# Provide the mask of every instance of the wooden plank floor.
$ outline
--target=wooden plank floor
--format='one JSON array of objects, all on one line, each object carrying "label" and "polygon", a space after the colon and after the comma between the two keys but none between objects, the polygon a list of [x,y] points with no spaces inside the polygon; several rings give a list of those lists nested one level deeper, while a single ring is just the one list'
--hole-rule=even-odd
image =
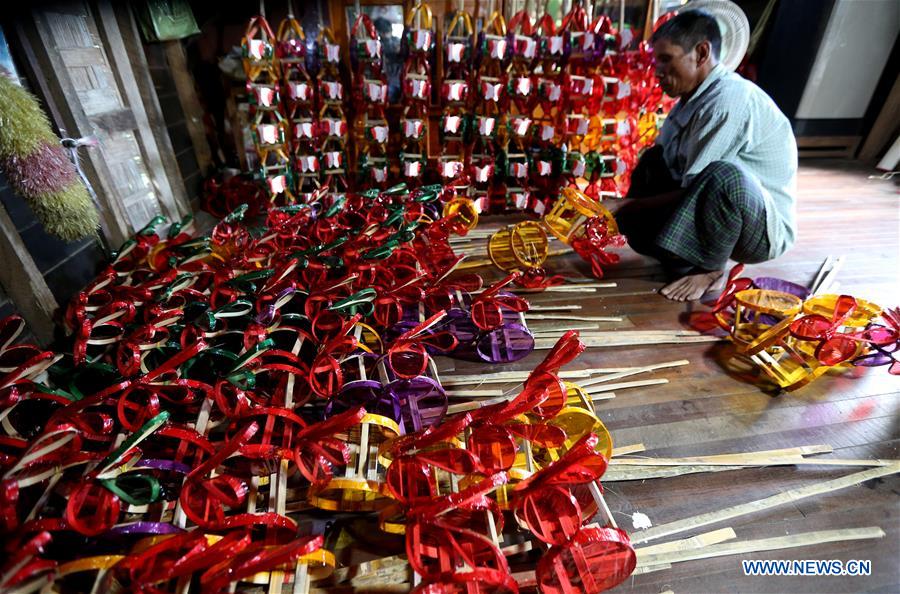
[{"label": "wooden plank floor", "polygon": [[[826,377],[795,393],[775,395],[731,376],[721,367],[729,349],[724,345],[700,344],[588,350],[572,367],[626,366],[685,358],[692,364],[646,377],[669,377],[670,384],[620,391],[615,399],[598,403],[597,411],[612,433],[616,445],[645,444],[648,455],[671,456],[705,455],[821,444],[833,446],[835,458],[900,458],[900,379],[879,368]],[[900,592],[900,477],[891,476],[682,534],[672,539],[731,525],[740,540],[772,537],[818,530],[880,525],[887,535],[884,539],[855,541],[679,563],[667,570],[632,577],[615,591],[696,593],[721,592]],[[887,306],[900,305],[900,204],[895,184],[866,178],[872,172],[849,162],[803,161],[799,181],[799,239],[795,247],[779,259],[746,270],[752,276],[770,275],[809,284],[826,255],[847,256],[839,278],[841,291]],[[607,499],[621,526],[631,529],[631,513],[642,511],[657,525],[780,493],[785,490],[850,474],[862,469],[819,466],[787,466],[698,474],[641,481],[605,483]],[[680,318],[694,306],[667,301],[655,292],[662,284],[661,270],[654,262],[624,249],[622,263],[607,275],[619,285],[588,296],[551,294],[530,296],[531,303],[580,303],[586,314],[625,316],[623,323],[609,325],[609,329],[681,328]],[[871,559],[871,577],[745,577],[741,570],[741,559]],[[563,256],[550,260],[553,270],[573,277],[588,271],[575,257]],[[531,369],[546,353],[537,353],[509,368]]]}]

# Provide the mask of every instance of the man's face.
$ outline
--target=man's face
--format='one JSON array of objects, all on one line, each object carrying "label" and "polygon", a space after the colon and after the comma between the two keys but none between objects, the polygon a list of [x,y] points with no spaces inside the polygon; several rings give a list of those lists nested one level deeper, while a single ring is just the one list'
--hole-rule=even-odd
[{"label": "man's face", "polygon": [[663,91],[671,97],[680,97],[691,93],[699,86],[700,72],[697,47],[693,48],[690,52],[685,52],[683,48],[663,37],[652,44],[656,66],[654,71]]}]

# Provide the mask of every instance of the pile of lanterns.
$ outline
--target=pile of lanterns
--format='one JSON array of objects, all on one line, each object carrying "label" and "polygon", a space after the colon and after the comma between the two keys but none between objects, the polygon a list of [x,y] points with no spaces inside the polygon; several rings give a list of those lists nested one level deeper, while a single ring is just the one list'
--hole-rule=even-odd
[{"label": "pile of lanterns", "polygon": [[803,387],[832,369],[845,369],[849,366],[889,366],[889,373],[900,375],[900,361],[897,350],[900,345],[900,312],[897,308],[885,310],[873,303],[847,295],[822,294],[813,296],[805,287],[784,280],[765,277],[754,279],[740,276],[744,266],[738,265],[731,270],[724,290],[712,306],[712,313],[718,325],[727,331],[739,357],[749,361],[782,389],[793,390]]},{"label": "pile of lanterns", "polygon": [[516,393],[498,401],[449,403],[433,357],[440,354],[493,364],[517,360],[532,352],[535,343],[523,319],[529,303],[505,290],[516,274],[484,289],[478,275],[450,275],[459,260],[447,241],[451,233],[465,233],[477,217],[447,186],[397,187],[336,198],[323,187],[309,204],[270,208],[262,227],[243,224],[241,207],[203,236],[190,234],[190,219],[168,226],[158,218],[120,249],[105,271],[73,300],[66,313],[72,349],[58,353],[16,342],[24,326],[18,317],[0,322],[0,532],[5,540],[0,585],[5,591],[221,592],[264,587],[301,593],[329,578],[338,562],[321,535],[302,528],[307,509],[361,514],[388,534],[403,535],[414,591],[517,592],[507,556],[531,542],[537,569],[528,582],[549,593],[599,592],[624,580],[635,567],[635,553],[607,510],[599,484],[613,445],[587,394],[558,373],[585,348],[574,331],[566,334]]},{"label": "pile of lanterns", "polygon": [[[645,41],[632,50],[629,36],[618,33],[606,15],[591,19],[581,3],[575,3],[558,27],[547,13],[535,23],[524,9],[507,22],[499,11],[489,15],[481,32],[476,32],[471,15],[460,9],[449,15],[440,53],[430,7],[418,2],[407,12],[401,46],[401,111],[396,119],[390,111],[382,41],[369,15],[359,13],[349,30],[350,79],[341,78],[340,50],[330,29],[323,28],[315,44],[308,42],[298,22],[289,16],[274,33],[262,16],[252,19],[243,42],[244,64],[251,101],[251,130],[258,156],[257,176],[265,181],[271,199],[281,204],[306,201],[323,185],[335,193],[362,187],[384,188],[399,181],[410,183],[465,181],[458,189],[474,201],[479,212],[527,211],[540,216],[552,205],[561,187],[574,187],[597,199],[624,195],[640,150],[654,142],[661,116],[670,105],[655,82],[651,49]],[[439,121],[431,122],[430,108],[436,102],[442,111]],[[429,148],[438,139],[439,150]],[[429,168],[429,153],[436,159]]]}]

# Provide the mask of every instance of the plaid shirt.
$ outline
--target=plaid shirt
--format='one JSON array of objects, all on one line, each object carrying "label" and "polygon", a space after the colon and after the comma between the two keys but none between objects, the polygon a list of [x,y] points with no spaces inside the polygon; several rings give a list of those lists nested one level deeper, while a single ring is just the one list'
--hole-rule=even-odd
[{"label": "plaid shirt", "polygon": [[766,230],[769,242],[769,259],[779,256],[793,244],[795,238],[796,210],[797,148],[789,121],[766,93],[753,83],[717,65],[699,87],[687,100],[681,99],[666,118],[657,141],[663,148],[664,159],[674,179],[687,188],[693,178],[714,161],[727,161],[741,166],[761,184],[763,190],[766,216]]}]

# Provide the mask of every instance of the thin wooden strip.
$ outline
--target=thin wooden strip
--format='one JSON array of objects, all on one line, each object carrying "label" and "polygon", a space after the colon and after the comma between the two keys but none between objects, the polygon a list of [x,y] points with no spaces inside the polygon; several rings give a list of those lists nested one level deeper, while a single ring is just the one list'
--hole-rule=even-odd
[{"label": "thin wooden strip", "polygon": [[822,278],[815,290],[811,292],[813,295],[830,292],[835,284],[835,280],[844,262],[844,256],[840,256],[835,259],[830,269]]},{"label": "thin wooden strip", "polygon": [[[486,400],[468,402],[450,405],[447,410],[447,414],[453,414],[475,410],[496,404],[508,402],[518,394],[512,394],[507,397],[486,399]],[[595,395],[590,395],[592,402],[597,402],[603,400],[610,400],[616,397],[615,392],[606,392],[606,393]]]},{"label": "thin wooden strip", "polygon": [[492,262],[487,258],[471,258],[473,259],[468,259],[462,262],[456,266],[456,270],[464,270],[466,269],[492,265]]},{"label": "thin wooden strip", "polygon": [[619,466],[609,466],[603,477],[604,482],[644,481],[659,478],[670,478],[689,474],[719,472],[744,469],[746,466],[685,466],[677,467],[669,466],[665,467]]},{"label": "thin wooden strip", "polygon": [[597,394],[615,390],[666,384],[668,383],[668,379],[664,378],[659,378],[657,379],[641,380],[608,384],[605,384],[598,387],[586,388],[585,392],[589,395]]},{"label": "thin wooden strip", "polygon": [[833,542],[844,542],[854,540],[879,539],[885,537],[885,532],[879,527],[867,527],[817,531],[785,536],[741,541],[712,545],[700,549],[679,551],[638,557],[638,565],[644,565],[648,566],[666,564],[725,556],[808,546],[823,544]]},{"label": "thin wooden strip", "polygon": [[574,315],[552,314],[536,314],[526,313],[526,320],[556,320],[579,321],[604,322],[621,322],[625,319],[621,317],[603,316],[582,316]]},{"label": "thin wooden strip", "polygon": [[525,288],[517,287],[511,290],[517,294],[560,293],[596,293],[598,288],[592,287],[586,287],[566,285],[561,285],[559,286],[553,286],[545,288]]},{"label": "thin wooden strip", "polygon": [[[667,458],[671,460],[716,460],[729,459],[738,456],[799,456],[823,453],[833,453],[833,448],[825,443],[821,445],[812,445],[770,450],[764,450],[758,451],[695,457]],[[644,460],[644,458],[637,458],[637,460]]]},{"label": "thin wooden strip", "polygon": [[[669,478],[688,474],[729,471],[743,469],[748,466],[736,465],[720,466],[710,465],[662,466],[640,466],[620,465],[614,462],[608,467],[603,479],[608,482],[615,482],[637,480],[648,480],[658,478]],[[801,454],[830,453],[834,449],[827,445],[815,445],[758,452],[762,454],[768,453],[772,455],[785,454]]]},{"label": "thin wooden strip", "polygon": [[[532,371],[507,371],[487,374],[476,374],[442,375],[441,382],[443,386],[475,385],[489,383],[508,383],[525,381]],[[583,382],[578,381],[579,385],[590,385],[603,382],[594,382],[595,375],[616,374],[646,369],[660,369],[668,367],[674,367],[690,363],[686,360],[678,360],[640,367],[591,368],[576,370],[564,370],[558,374],[561,379],[568,380],[587,380]]]},{"label": "thin wooden strip", "polygon": [[[725,339],[712,336],[691,336],[649,337],[629,337],[625,336],[620,339],[605,339],[587,338],[582,340],[586,347],[595,348],[630,346],[643,346],[659,344],[692,344],[717,342]],[[553,348],[558,341],[542,337],[535,342],[535,349],[540,350],[545,350]]]},{"label": "thin wooden strip", "polygon": [[[690,330],[670,329],[646,330],[601,330],[597,329],[578,333],[582,338],[586,337],[595,338],[617,338],[622,336],[645,337],[649,337],[662,336],[667,337],[671,336],[680,337],[689,337],[706,336],[699,332]],[[562,333],[568,330],[561,330]]]},{"label": "thin wooden strip", "polygon": [[643,557],[658,555],[665,553],[693,550],[702,548],[728,541],[736,538],[736,534],[731,527],[724,528],[704,533],[688,538],[659,544],[636,548],[635,551],[639,560]]},{"label": "thin wooden strip", "polygon": [[662,570],[671,569],[672,566],[669,564],[660,564],[660,565],[636,567],[634,571],[632,572],[632,576],[644,574]]},{"label": "thin wooden strip", "polygon": [[621,446],[613,448],[612,452],[612,456],[614,457],[645,451],[645,446],[642,442],[637,444],[626,446]]},{"label": "thin wooden strip", "polygon": [[570,311],[581,310],[583,306],[576,304],[529,304],[529,311],[541,311],[545,312],[560,311]]},{"label": "thin wooden strip", "polygon": [[564,329],[561,329],[559,324],[547,323],[541,323],[533,324],[529,322],[528,328],[535,337],[551,334],[562,334],[569,330],[577,330],[581,331],[600,330],[599,323],[589,323],[585,322],[578,324],[579,323],[566,324]]},{"label": "thin wooden strip", "polygon": [[594,385],[643,373],[651,372],[656,370],[681,366],[689,364],[689,360],[681,360],[666,362],[636,368],[591,379],[579,384],[582,388],[587,388]]},{"label": "thin wooden strip", "polygon": [[829,268],[832,262],[832,256],[828,255],[822,263],[815,277],[810,286],[810,293],[815,294],[818,289],[821,282],[825,274]]},{"label": "thin wooden strip", "polygon": [[633,541],[639,543],[646,542],[681,532],[763,510],[809,497],[831,492],[855,485],[865,481],[893,474],[900,472],[900,464],[893,464],[889,466],[871,469],[804,487],[792,489],[769,497],[694,516],[654,527],[642,532],[633,534]]},{"label": "thin wooden strip", "polygon": [[615,461],[610,461],[611,464],[633,466],[690,466],[694,465],[715,466],[731,466],[738,465],[746,467],[751,466],[806,465],[859,466],[882,467],[900,463],[900,461],[893,460],[867,459],[829,459],[807,458],[796,456],[760,456],[717,460],[705,458],[683,459],[648,458],[644,459],[634,458],[621,458]]},{"label": "thin wooden strip", "polygon": [[446,391],[446,395],[450,398],[479,398],[501,396],[503,395],[504,391],[499,389],[465,389],[461,390],[450,390]]}]

